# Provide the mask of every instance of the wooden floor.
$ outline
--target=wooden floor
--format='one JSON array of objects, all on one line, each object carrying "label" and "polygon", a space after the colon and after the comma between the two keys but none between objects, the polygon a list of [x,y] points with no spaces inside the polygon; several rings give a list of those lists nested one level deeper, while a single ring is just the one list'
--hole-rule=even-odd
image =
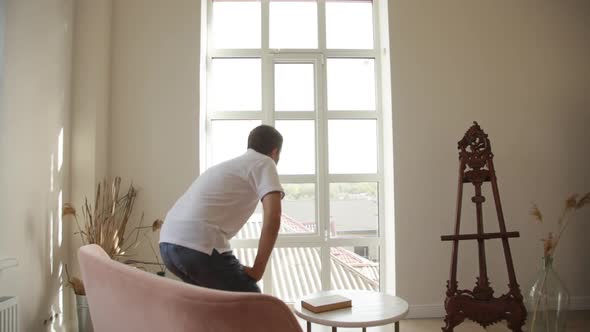
[{"label": "wooden floor", "polygon": [[[443,325],[443,318],[439,319],[422,319],[402,320],[400,323],[400,332],[440,332]],[[573,311],[568,314],[568,324],[566,332],[590,332],[590,311]],[[455,328],[455,332],[508,332],[510,331],[503,322],[489,327],[485,329],[473,322],[467,321]],[[391,324],[387,326],[367,328],[367,332],[394,332],[394,326]],[[331,328],[314,324],[312,324],[312,332],[331,332]],[[74,332],[78,331],[77,326],[72,324],[68,328],[64,327],[55,329],[55,331]],[[338,332],[361,332],[361,328],[338,328]],[[298,318],[304,332],[306,331],[306,323]],[[524,332],[528,332],[525,326]]]},{"label": "wooden floor", "polygon": [[[441,332],[441,328],[444,324],[442,319],[422,319],[402,320],[400,323],[400,332]],[[590,311],[573,311],[568,314],[568,319],[567,332],[590,332]],[[471,321],[467,321],[455,328],[455,332],[476,332],[480,331],[497,332],[506,332],[510,331],[503,322],[490,326],[486,329]],[[367,328],[367,332],[394,332],[394,327],[392,323],[390,326]],[[331,332],[331,328],[318,325],[312,323],[312,332]],[[361,329],[347,328],[338,328],[338,331],[346,332],[361,331]],[[303,331],[306,331],[305,323],[301,321]],[[524,331],[528,331],[525,326]]]}]

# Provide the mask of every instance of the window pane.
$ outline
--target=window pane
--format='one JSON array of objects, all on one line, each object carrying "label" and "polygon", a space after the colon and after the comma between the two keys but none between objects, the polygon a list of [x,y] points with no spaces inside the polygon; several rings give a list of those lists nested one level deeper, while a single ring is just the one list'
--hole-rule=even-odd
[{"label": "window pane", "polygon": [[[315,184],[282,184],[285,191],[285,196],[282,202],[282,206],[281,227],[279,231],[280,235],[307,234],[314,233],[317,228],[315,220]],[[259,202],[253,214],[248,220],[242,229],[236,234],[235,239],[259,239],[261,233],[263,222],[263,211],[262,204]]]},{"label": "window pane", "polygon": [[311,248],[297,247],[295,248],[275,248],[272,253],[270,262],[272,267],[272,294],[285,302],[292,302],[304,296],[321,290],[321,276],[320,248]]},{"label": "window pane", "polygon": [[329,173],[334,174],[377,173],[377,141],[376,120],[328,120]]},{"label": "window pane", "polygon": [[314,111],[314,64],[275,64],[275,111]]},{"label": "window pane", "polygon": [[315,214],[315,184],[282,184],[285,191],[285,196],[282,202],[282,220],[280,234],[294,234],[315,233],[317,228]]},{"label": "window pane", "polygon": [[[370,290],[379,291],[379,271],[380,267],[379,260],[379,246],[373,244],[372,246],[350,247],[339,247],[331,248],[331,283],[333,289]],[[368,254],[366,258],[357,252]]]},{"label": "window pane", "polygon": [[261,62],[259,58],[247,59],[219,59],[212,59],[211,68],[211,85],[209,89],[209,111],[261,111]]},{"label": "window pane", "polygon": [[280,120],[276,122],[276,129],[283,135],[283,145],[280,156],[279,162],[277,166],[279,174],[315,174],[315,128],[313,120]]},{"label": "window pane", "polygon": [[318,43],[317,34],[317,5],[315,1],[305,1],[301,2],[293,1],[270,1],[269,34],[269,48],[317,48]]},{"label": "window pane", "polygon": [[361,237],[369,237],[378,236],[378,187],[377,183],[331,183],[330,186],[330,232],[332,237],[350,236]]},{"label": "window pane", "polygon": [[248,135],[252,129],[261,124],[261,121],[257,120],[213,120],[211,123],[211,140],[209,146],[211,153],[211,159],[207,164],[209,167],[238,156],[246,152]]},{"label": "window pane", "polygon": [[261,8],[260,1],[255,1],[213,1],[212,18],[213,43],[215,48],[261,48]]},{"label": "window pane", "polygon": [[326,42],[328,48],[349,49],[373,49],[373,10],[371,1],[326,1]]},{"label": "window pane", "polygon": [[327,72],[328,110],[371,110],[375,110],[375,84],[374,59],[336,59],[332,58],[327,60]]}]

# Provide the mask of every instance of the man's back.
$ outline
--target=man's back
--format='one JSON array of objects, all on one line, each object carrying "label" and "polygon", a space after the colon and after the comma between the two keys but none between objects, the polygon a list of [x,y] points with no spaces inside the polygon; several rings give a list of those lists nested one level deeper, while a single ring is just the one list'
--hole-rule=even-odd
[{"label": "man's back", "polygon": [[201,175],[178,200],[168,213],[160,237],[160,242],[172,243],[210,254],[215,248],[220,252],[230,251],[229,241],[242,227],[254,211],[259,200],[270,191],[282,191],[278,178],[275,162],[268,156],[249,149],[245,154],[212,167]]}]

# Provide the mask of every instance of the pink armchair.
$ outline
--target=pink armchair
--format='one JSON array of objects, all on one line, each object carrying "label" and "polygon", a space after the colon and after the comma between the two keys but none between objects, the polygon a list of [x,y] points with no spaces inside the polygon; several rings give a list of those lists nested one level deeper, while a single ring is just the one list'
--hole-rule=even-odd
[{"label": "pink armchair", "polygon": [[230,292],[208,289],[187,284],[148,273],[114,261],[97,245],[87,245],[80,248],[78,255],[95,332],[165,331],[176,332],[227,332],[247,331],[258,332],[302,332],[300,325],[291,311],[281,300],[271,296],[259,294]]}]

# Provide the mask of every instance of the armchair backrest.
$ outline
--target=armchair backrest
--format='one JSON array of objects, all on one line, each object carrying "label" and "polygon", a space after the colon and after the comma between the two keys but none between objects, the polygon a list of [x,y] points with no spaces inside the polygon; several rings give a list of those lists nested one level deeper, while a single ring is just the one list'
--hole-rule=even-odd
[{"label": "armchair backrest", "polygon": [[80,248],[78,255],[93,324],[95,332],[167,331],[180,332],[236,332],[240,331],[267,332],[302,332],[301,328],[292,312],[285,303],[274,297],[262,294],[230,292],[209,289],[191,285],[143,271],[123,264],[110,259],[103,249],[96,245],[87,245]]}]

